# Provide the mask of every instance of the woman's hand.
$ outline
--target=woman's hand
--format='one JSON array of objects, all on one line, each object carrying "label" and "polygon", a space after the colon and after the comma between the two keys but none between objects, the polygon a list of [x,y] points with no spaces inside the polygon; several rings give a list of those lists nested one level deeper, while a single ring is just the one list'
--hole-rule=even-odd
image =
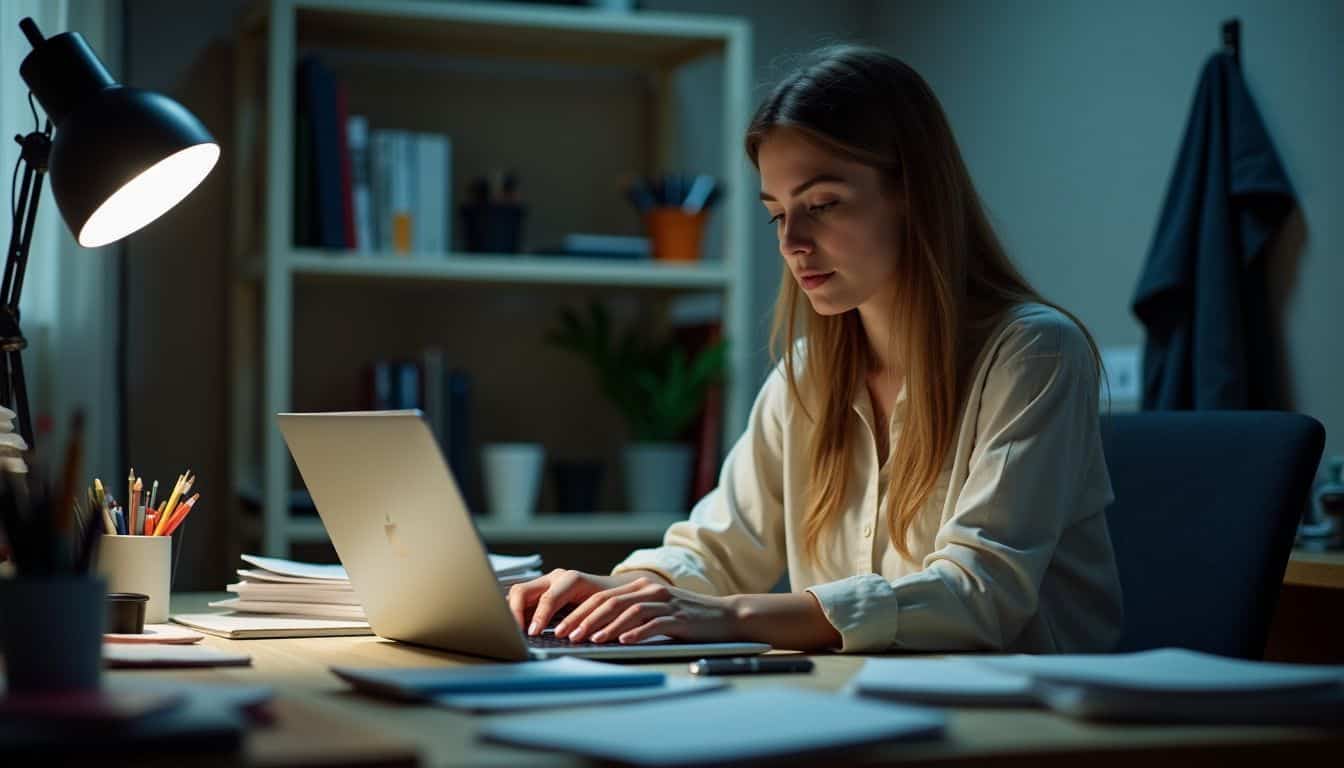
[{"label": "woman's hand", "polygon": [[593,593],[556,626],[555,635],[573,641],[637,643],[656,635],[663,635],[682,640],[705,641],[725,641],[737,639],[738,623],[733,599],[700,594],[669,585],[661,581],[642,576],[630,582]]},{"label": "woman's hand", "polygon": [[[556,569],[547,574],[527,582],[511,585],[508,594],[508,602],[515,619],[521,628],[526,628],[527,634],[536,635],[544,629],[556,613],[565,607],[582,602],[597,593],[629,583],[641,578],[659,578],[650,572],[630,572],[612,576],[601,576],[573,570]],[[530,625],[527,618],[530,612],[531,616]]]}]

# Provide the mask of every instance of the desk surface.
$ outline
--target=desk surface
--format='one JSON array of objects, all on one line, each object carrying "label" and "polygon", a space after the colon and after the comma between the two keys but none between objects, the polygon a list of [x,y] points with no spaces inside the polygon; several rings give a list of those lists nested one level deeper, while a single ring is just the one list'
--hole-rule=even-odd
[{"label": "desk surface", "polygon": [[1290,558],[1284,577],[1284,584],[1317,587],[1335,589],[1344,589],[1344,551],[1312,552],[1294,549]]},{"label": "desk surface", "polygon": [[[197,680],[266,683],[277,688],[278,726],[253,732],[248,741],[253,764],[270,766],[292,764],[393,765],[408,764],[417,754],[426,765],[583,766],[591,764],[576,757],[527,751],[476,741],[476,730],[485,718],[439,709],[390,703],[353,694],[327,670],[331,665],[404,666],[448,666],[481,660],[367,637],[231,641],[207,636],[205,645],[251,654],[252,667],[179,672],[157,671],[111,671],[110,675],[177,675]],[[1344,751],[1344,734],[1276,727],[1193,727],[1093,724],[1028,709],[952,709],[947,736],[941,742],[881,747],[846,756],[848,765],[1072,765],[1085,753],[1090,767],[1129,764],[1141,754],[1147,768],[1153,764],[1220,765],[1234,758],[1272,759],[1335,758]],[[790,684],[828,691],[840,690],[865,660],[856,656],[818,655],[812,676],[736,677],[731,684],[745,688]],[[213,595],[174,595],[174,611],[199,611]],[[652,665],[669,673],[686,674],[685,663]]]}]

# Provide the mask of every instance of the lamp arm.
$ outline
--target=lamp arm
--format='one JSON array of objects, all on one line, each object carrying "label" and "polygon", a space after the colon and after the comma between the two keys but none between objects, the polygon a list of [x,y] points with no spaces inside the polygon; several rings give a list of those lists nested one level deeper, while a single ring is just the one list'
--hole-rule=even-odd
[{"label": "lamp arm", "polygon": [[13,408],[19,421],[19,432],[32,451],[35,445],[21,355],[27,344],[19,325],[20,314],[19,305],[43,179],[47,170],[51,144],[51,124],[48,119],[44,131],[34,131],[25,136],[14,138],[22,147],[20,162],[24,165],[23,179],[13,216],[11,234],[0,291],[0,403]]}]

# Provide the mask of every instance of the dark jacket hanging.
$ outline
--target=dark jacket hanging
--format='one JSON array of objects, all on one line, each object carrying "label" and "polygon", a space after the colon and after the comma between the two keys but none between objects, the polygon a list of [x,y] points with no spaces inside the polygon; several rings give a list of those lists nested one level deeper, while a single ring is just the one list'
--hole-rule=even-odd
[{"label": "dark jacket hanging", "polygon": [[1160,219],[1133,302],[1133,311],[1145,327],[1143,409],[1250,409],[1278,407],[1277,376],[1273,369],[1265,280],[1265,247],[1295,205],[1293,190],[1232,56],[1219,52],[1204,67]]}]

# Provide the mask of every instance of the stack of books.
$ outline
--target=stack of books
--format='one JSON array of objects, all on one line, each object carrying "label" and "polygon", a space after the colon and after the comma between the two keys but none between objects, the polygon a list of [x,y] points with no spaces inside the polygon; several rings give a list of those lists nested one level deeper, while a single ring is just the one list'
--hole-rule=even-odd
[{"label": "stack of books", "polygon": [[[365,614],[343,566],[307,563],[245,554],[241,558],[248,567],[236,570],[242,581],[227,586],[227,590],[238,597],[211,602],[209,607],[226,609],[242,613],[275,614],[297,617],[365,621]],[[508,556],[491,554],[490,559],[502,588],[540,576],[540,555]]]}]

